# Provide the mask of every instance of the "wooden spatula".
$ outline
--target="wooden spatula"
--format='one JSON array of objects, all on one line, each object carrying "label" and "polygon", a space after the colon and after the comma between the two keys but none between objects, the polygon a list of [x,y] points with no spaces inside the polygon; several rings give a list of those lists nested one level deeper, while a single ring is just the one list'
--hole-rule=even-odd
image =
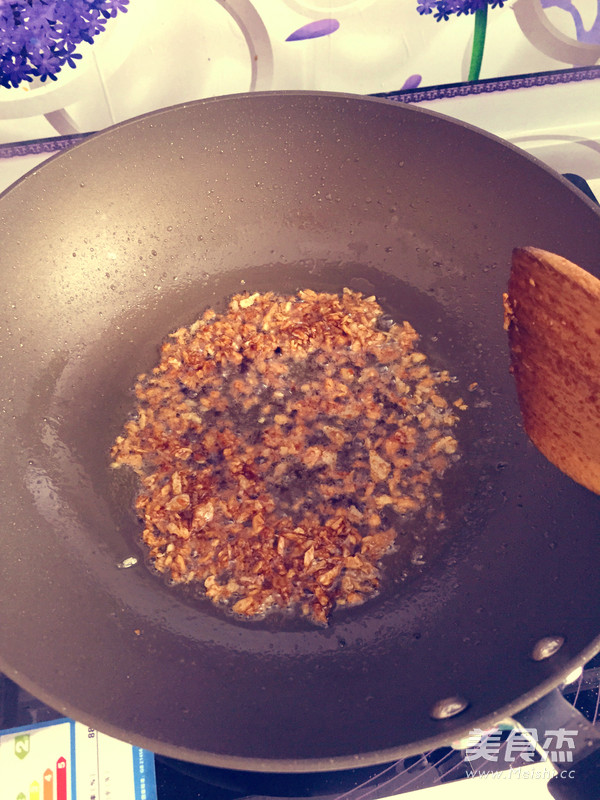
[{"label": "wooden spatula", "polygon": [[600,280],[574,264],[555,254],[531,247],[514,249],[508,292],[504,295],[505,328],[508,332],[511,355],[511,370],[514,376],[526,432],[537,447],[551,462],[576,481],[600,495]]}]

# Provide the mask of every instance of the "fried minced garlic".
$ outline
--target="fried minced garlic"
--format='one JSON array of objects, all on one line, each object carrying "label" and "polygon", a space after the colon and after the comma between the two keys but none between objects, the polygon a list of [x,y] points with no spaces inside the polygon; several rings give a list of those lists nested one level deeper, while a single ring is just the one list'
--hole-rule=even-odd
[{"label": "fried minced garlic", "polygon": [[135,388],[138,407],[112,449],[113,467],[130,466],[142,482],[135,509],[144,523],[143,539],[155,568],[175,583],[194,583],[215,603],[226,603],[238,616],[255,617],[272,608],[294,608],[317,624],[326,624],[333,607],[359,605],[379,590],[382,557],[393,550],[398,528],[436,496],[435,481],[457,457],[457,442],[452,434],[456,410],[437,389],[451,378],[447,372],[435,373],[415,346],[419,336],[407,321],[399,325],[384,315],[375,298],[345,289],[341,295],[305,290],[292,297],[271,293],[236,294],[223,315],[209,310],[190,327],[177,329],[162,346],[160,362],[149,374],[140,375]]}]

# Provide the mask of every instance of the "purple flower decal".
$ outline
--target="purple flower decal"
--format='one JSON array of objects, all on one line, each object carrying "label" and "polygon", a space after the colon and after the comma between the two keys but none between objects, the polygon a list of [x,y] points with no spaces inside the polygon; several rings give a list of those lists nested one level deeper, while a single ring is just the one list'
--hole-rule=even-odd
[{"label": "purple flower decal", "polygon": [[[449,20],[452,14],[458,16],[471,14],[475,16],[475,24],[470,67],[468,81],[477,80],[480,74],[486,35],[488,9],[502,8],[508,0],[417,0],[416,11],[422,15],[433,14],[433,18],[438,22]],[[543,2],[552,2],[552,0],[543,0]]]},{"label": "purple flower decal", "polygon": [[415,89],[420,85],[422,78],[421,74],[413,74],[407,78],[401,88],[401,92],[403,90]]},{"label": "purple flower decal", "polygon": [[449,7],[449,3],[444,0],[438,0],[437,5],[437,9],[434,15],[434,17],[438,22],[442,20],[446,21],[449,19],[449,15],[454,11]]},{"label": "purple flower decal", "polygon": [[49,49],[37,53],[34,61],[36,70],[34,73],[41,77],[41,81],[43,82],[48,78],[54,81],[57,81],[56,73],[60,72],[61,64],[59,58]]},{"label": "purple flower decal", "polygon": [[417,8],[418,13],[422,15],[427,15],[431,14],[434,8],[436,8],[437,0],[419,0]]},{"label": "purple flower decal", "polygon": [[438,21],[447,21],[453,13],[457,16],[475,13],[481,11],[489,6],[493,9],[496,8],[502,8],[507,0],[417,0],[417,10],[419,14],[424,15],[434,13],[434,18]]},{"label": "purple flower decal", "polygon": [[575,27],[576,37],[578,41],[588,43],[600,44],[600,0],[597,0],[597,13],[596,18],[589,29],[585,28],[582,16],[580,12],[571,0],[541,0],[542,8],[556,7],[561,9],[568,13],[572,16]]},{"label": "purple flower decal", "polygon": [[76,48],[75,44],[71,42],[67,42],[61,49],[57,51],[58,57],[64,59],[65,63],[72,68],[75,68],[76,66],[75,60],[81,59],[83,56],[79,53],[75,52]]},{"label": "purple flower decal", "polygon": [[23,80],[31,82],[34,71],[23,56],[17,55],[11,59],[6,61],[0,60],[0,85],[10,87],[11,85],[17,87]]},{"label": "purple flower decal", "polygon": [[339,21],[335,19],[322,19],[307,24],[296,30],[287,37],[285,41],[296,41],[317,38],[332,34],[340,27]]},{"label": "purple flower decal", "polygon": [[105,30],[106,21],[121,11],[126,13],[129,0],[12,0],[0,0],[0,86],[7,88],[16,87],[23,81],[31,81],[34,76],[44,81],[48,78],[54,80],[65,64],[73,68],[82,55],[74,51],[82,41],[93,43],[94,37]]}]

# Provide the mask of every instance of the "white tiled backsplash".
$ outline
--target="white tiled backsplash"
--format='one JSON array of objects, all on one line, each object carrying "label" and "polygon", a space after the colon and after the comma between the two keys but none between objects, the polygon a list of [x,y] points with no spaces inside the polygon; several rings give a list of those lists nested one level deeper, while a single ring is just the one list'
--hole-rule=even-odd
[{"label": "white tiled backsplash", "polygon": [[[447,21],[436,22],[433,14],[419,14],[416,7],[426,0],[175,0],[130,0],[127,13],[118,13],[93,45],[81,44],[82,59],[75,70],[65,66],[56,81],[34,89],[28,84],[9,89],[0,88],[0,142],[20,141],[70,132],[97,130],[148,111],[199,98],[258,89],[302,89],[339,91],[365,94],[466,81],[475,23],[472,15],[451,16]],[[486,78],[569,68],[597,62],[600,57],[600,26],[596,0],[498,0],[504,5],[490,6],[481,77]],[[291,33],[318,23],[328,34],[288,41]],[[517,120],[529,127],[531,112],[524,110]],[[537,20],[531,31],[523,20]],[[546,38],[537,31],[542,19]],[[560,47],[553,40],[569,43]]]}]

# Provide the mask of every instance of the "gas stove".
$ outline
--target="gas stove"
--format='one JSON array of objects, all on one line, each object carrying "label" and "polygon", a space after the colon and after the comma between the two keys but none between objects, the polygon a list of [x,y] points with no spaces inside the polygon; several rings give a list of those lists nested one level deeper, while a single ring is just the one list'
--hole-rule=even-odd
[{"label": "gas stove", "polygon": [[[473,797],[549,798],[548,780],[569,764],[548,760],[537,750],[525,747],[518,731],[508,725],[482,733],[479,741],[455,742],[452,746],[375,767],[337,773],[314,775],[268,775],[236,772],[192,765],[159,756],[154,757],[157,800],[233,800],[240,798],[316,797],[342,800],[373,800],[402,796],[417,800],[448,800]],[[558,81],[555,72],[548,82],[527,80],[527,76],[498,82],[480,81],[469,90],[448,86],[387,94],[391,100],[414,103],[480,127],[523,149],[569,179],[590,197],[600,196],[600,114],[597,110],[600,96],[600,76],[571,69]],[[54,154],[75,145],[89,134],[76,135],[0,145],[0,192]],[[55,720],[59,715],[5,677],[0,675],[0,731]],[[564,697],[595,726],[600,727],[600,655],[560,689]],[[468,154],[464,154],[463,168],[468,170]],[[475,745],[479,759],[472,758]],[[0,785],[0,800],[5,798]]]}]

